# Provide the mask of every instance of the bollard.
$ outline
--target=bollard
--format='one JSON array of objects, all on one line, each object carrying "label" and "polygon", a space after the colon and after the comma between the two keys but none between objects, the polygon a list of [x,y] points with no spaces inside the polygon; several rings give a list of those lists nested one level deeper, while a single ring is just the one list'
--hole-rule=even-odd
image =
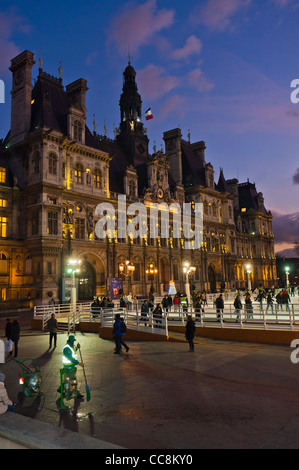
[{"label": "bollard", "polygon": [[0,364],[6,363],[5,362],[5,348],[4,341],[2,340],[0,340]]}]

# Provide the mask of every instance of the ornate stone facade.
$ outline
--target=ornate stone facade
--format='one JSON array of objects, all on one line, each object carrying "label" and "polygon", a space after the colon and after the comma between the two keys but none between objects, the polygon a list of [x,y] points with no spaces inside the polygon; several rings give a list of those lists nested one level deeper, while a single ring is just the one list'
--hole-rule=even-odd
[{"label": "ornate stone facade", "polygon": [[[62,300],[66,265],[70,255],[82,260],[79,282],[79,299],[84,300],[109,291],[109,279],[120,277],[119,264],[129,259],[135,266],[135,273],[124,280],[124,291],[143,296],[152,286],[161,294],[168,291],[169,280],[174,280],[178,290],[184,291],[183,263],[188,261],[197,268],[191,284],[198,291],[219,291],[225,281],[225,289],[245,288],[247,284],[246,264],[252,267],[252,285],[272,286],[276,279],[272,214],[265,209],[262,194],[257,192],[254,184],[248,182],[241,184],[236,180],[225,180],[222,169],[216,184],[212,164],[206,162],[204,141],[192,143],[183,139],[179,128],[164,132],[165,149],[149,155],[146,131],[143,125],[141,111],[142,101],[137,89],[135,69],[129,64],[124,73],[124,84],[120,102],[121,125],[115,131],[113,140],[97,134],[95,124],[93,134],[86,125],[85,95],[88,90],[86,80],[80,79],[63,88],[62,78],[52,77],[40,69],[33,89],[31,72],[34,62],[32,52],[26,51],[12,60],[11,70],[13,76],[11,130],[1,142],[0,179],[0,294],[1,300],[37,303],[48,303],[49,299]],[[107,201],[117,205],[118,194],[126,194],[128,205],[134,202],[141,202],[148,206],[152,202],[203,204],[204,216],[204,237],[201,250],[184,250],[184,237],[177,239],[173,238],[171,222],[169,238],[115,239],[98,240],[95,232],[96,208],[99,203]],[[153,279],[144,272],[151,262],[159,270]]]}]

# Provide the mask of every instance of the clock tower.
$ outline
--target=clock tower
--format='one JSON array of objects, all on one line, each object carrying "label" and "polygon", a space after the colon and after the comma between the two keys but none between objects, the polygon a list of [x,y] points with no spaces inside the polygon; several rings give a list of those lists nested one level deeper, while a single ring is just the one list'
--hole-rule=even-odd
[{"label": "clock tower", "polygon": [[148,139],[141,118],[141,109],[142,101],[136,83],[136,72],[129,62],[123,74],[124,79],[122,92],[119,103],[120,107],[120,116],[121,120],[120,125],[120,132],[117,138],[119,145],[124,148],[131,158],[131,162],[134,166],[146,162],[148,158]]}]

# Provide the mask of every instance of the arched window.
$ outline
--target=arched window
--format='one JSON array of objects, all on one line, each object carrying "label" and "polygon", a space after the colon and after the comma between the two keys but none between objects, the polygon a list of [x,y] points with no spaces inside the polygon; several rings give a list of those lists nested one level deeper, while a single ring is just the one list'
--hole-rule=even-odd
[{"label": "arched window", "polygon": [[82,165],[78,163],[75,167],[75,182],[81,184],[83,184],[83,169]]},{"label": "arched window", "polygon": [[82,123],[80,121],[76,120],[74,123],[74,140],[76,140],[80,142],[82,142],[82,132],[83,128],[82,127]]},{"label": "arched window", "polygon": [[102,179],[102,173],[100,169],[95,169],[94,172],[94,187],[98,189],[102,188],[101,187]]},{"label": "arched window", "polygon": [[7,274],[8,270],[8,262],[7,257],[4,253],[0,253],[0,274]]},{"label": "arched window", "polygon": [[57,175],[57,157],[55,153],[50,153],[49,158],[49,173],[53,175]]}]

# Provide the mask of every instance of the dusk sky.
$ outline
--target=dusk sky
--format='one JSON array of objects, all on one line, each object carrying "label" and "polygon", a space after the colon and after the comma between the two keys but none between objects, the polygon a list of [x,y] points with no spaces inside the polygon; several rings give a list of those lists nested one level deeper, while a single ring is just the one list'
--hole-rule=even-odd
[{"label": "dusk sky", "polygon": [[[89,90],[87,95],[88,125],[92,131],[93,113],[96,120],[98,133],[103,135],[106,124],[109,137],[113,138],[113,128],[118,126],[120,121],[119,100],[122,88],[122,74],[128,62],[128,53],[130,49],[131,62],[137,73],[136,79],[143,102],[143,114],[150,106],[155,119],[146,122],[151,154],[155,143],[160,150],[164,131],[180,127],[186,141],[190,128],[191,141],[205,140],[207,148],[205,159],[214,165],[216,181],[222,166],[226,179],[237,177],[241,183],[249,180],[256,183],[257,190],[263,192],[266,207],[278,217],[299,212],[299,105],[291,102],[291,82],[299,77],[299,0],[183,0],[112,1],[24,1],[0,2],[0,79],[4,80],[6,104],[0,104],[0,138],[5,137],[10,127],[10,103],[11,75],[8,69],[11,59],[26,49],[35,53],[36,64],[33,70],[33,79],[38,76],[40,50],[45,71],[57,77],[60,60],[63,68],[63,84],[66,85],[81,77],[87,79]],[[277,241],[290,242],[299,235],[296,231],[286,238],[279,232]]]}]

